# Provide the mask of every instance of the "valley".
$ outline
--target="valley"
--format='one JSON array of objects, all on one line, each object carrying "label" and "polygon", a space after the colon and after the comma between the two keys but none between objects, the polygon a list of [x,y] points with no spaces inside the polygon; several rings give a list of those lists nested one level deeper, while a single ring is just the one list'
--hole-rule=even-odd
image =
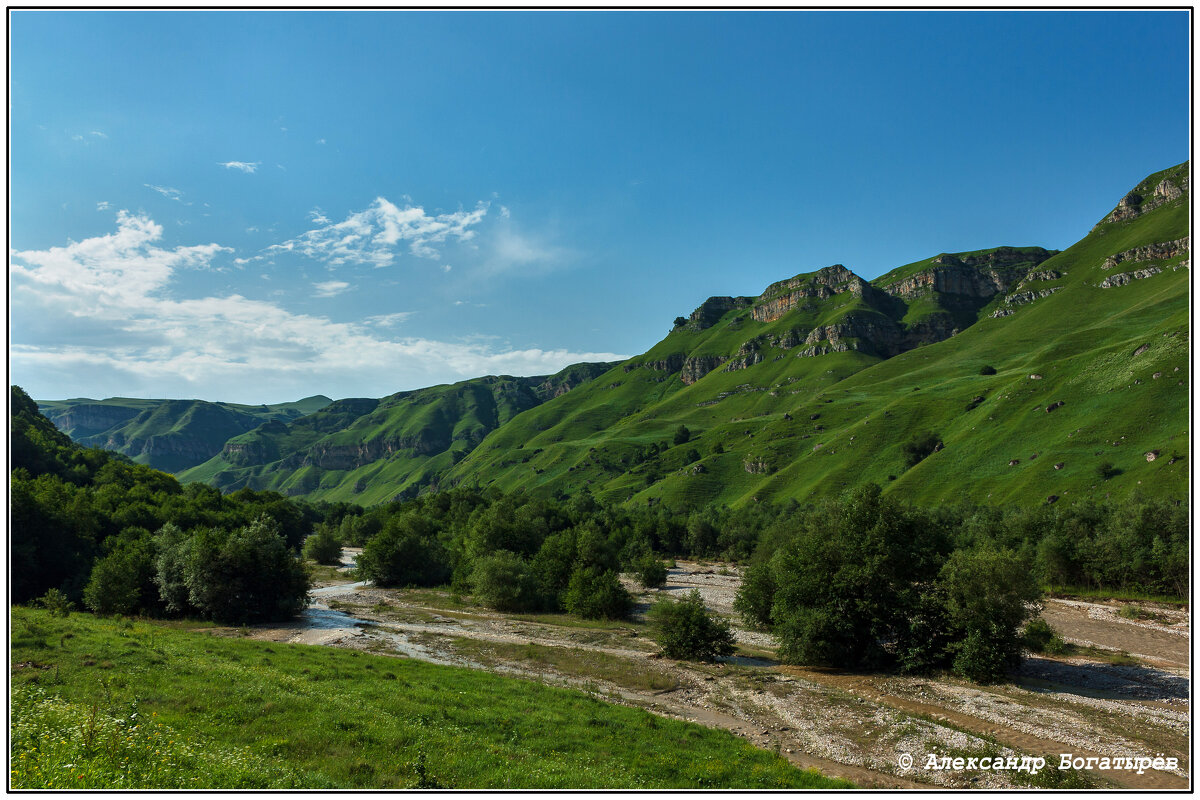
[{"label": "valley", "polygon": [[[314,593],[314,608],[299,622],[253,628],[248,635],[261,640],[328,645],[476,669],[589,691],[606,700],[732,732],[759,747],[780,753],[794,764],[867,787],[919,788],[923,786],[1004,788],[1028,785],[1028,776],[1001,771],[932,771],[919,768],[927,754],[1043,756],[1054,766],[1059,754],[1129,756],[1164,754],[1181,759],[1182,769],[1172,772],[1092,771],[1073,779],[1084,785],[1146,789],[1185,788],[1188,784],[1190,618],[1187,612],[1155,607],[1156,620],[1142,621],[1119,617],[1117,604],[1049,599],[1043,614],[1069,642],[1088,648],[1087,654],[1068,657],[1027,656],[1011,683],[982,686],[946,676],[913,677],[780,665],[771,635],[736,627],[738,653],[716,665],[662,659],[643,614],[655,595],[698,589],[710,609],[739,625],[731,604],[741,580],[736,565],[679,561],[660,590],[640,590],[632,580],[622,581],[638,596],[638,609],[629,621],[591,622],[555,614],[500,614],[442,589],[383,590],[330,573]],[[918,768],[905,770],[898,767],[901,753],[913,754]],[[1068,774],[1049,769],[1042,779],[1060,781]],[[1104,651],[1123,657],[1105,660]],[[347,567],[356,553],[347,551]]]}]

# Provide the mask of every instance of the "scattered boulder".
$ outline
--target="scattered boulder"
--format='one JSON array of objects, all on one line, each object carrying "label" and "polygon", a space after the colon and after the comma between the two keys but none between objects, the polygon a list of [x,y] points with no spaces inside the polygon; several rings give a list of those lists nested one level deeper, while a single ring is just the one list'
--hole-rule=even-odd
[{"label": "scattered boulder", "polygon": [[1053,495],[1053,494],[1048,496],[1046,500],[1046,504],[1052,504],[1056,502],[1059,498],[1057,495]]},{"label": "scattered boulder", "polygon": [[1059,400],[1052,403],[1046,407],[1045,412],[1049,413],[1065,405],[1064,401]]},{"label": "scattered boulder", "polygon": [[1147,351],[1151,347],[1148,343],[1140,346],[1132,353],[1132,357],[1135,357]]},{"label": "scattered boulder", "polygon": [[1153,462],[1159,456],[1159,451],[1155,450],[1152,450],[1145,453],[1145,458],[1147,462]]},{"label": "scattered boulder", "polygon": [[1030,380],[1039,380],[1044,379],[1042,375],[1038,373],[1032,373],[1028,376]]},{"label": "scattered boulder", "polygon": [[1019,464],[1019,459],[1013,459],[1008,462],[1008,466],[1013,466]]},{"label": "scattered boulder", "polygon": [[1059,462],[1053,465],[1055,470],[1060,470],[1065,466],[1065,462]]},{"label": "scattered boulder", "polygon": [[1157,379],[1161,377],[1162,376],[1162,372],[1161,371],[1153,373],[1152,378],[1153,379]]},{"label": "scattered boulder", "polygon": [[815,420],[820,418],[820,413],[812,413],[814,414],[810,414],[810,420]]}]

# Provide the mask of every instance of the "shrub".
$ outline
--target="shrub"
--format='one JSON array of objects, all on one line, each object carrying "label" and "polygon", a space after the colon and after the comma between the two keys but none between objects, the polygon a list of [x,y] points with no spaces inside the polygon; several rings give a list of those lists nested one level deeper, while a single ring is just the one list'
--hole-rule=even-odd
[{"label": "shrub", "polygon": [[1096,475],[1103,480],[1107,480],[1120,474],[1120,470],[1110,461],[1105,461],[1096,466]]},{"label": "shrub", "polygon": [[342,543],[340,535],[333,525],[325,524],[320,524],[315,528],[315,533],[307,538],[304,543],[303,552],[305,557],[323,565],[338,565],[341,560]]},{"label": "shrub", "polygon": [[108,555],[96,562],[83,593],[84,604],[97,614],[132,614],[144,607],[154,605],[155,599],[145,590],[152,587],[154,564],[148,539],[116,548]]},{"label": "shrub", "polygon": [[633,606],[633,599],[620,583],[617,574],[611,570],[601,570],[595,567],[579,567],[572,573],[564,599],[564,605],[569,612],[588,619],[622,619],[627,617]]},{"label": "shrub", "polygon": [[37,604],[48,611],[52,616],[65,617],[69,616],[74,607],[74,605],[63,592],[56,588],[50,588],[42,597],[37,600]]},{"label": "shrub", "polygon": [[1023,633],[1023,642],[1025,647],[1032,652],[1060,655],[1066,651],[1066,643],[1043,618],[1039,617],[1032,620],[1027,624]]},{"label": "shrub", "polygon": [[294,556],[274,519],[264,513],[251,524],[234,530],[200,528],[185,534],[173,525],[164,526],[156,538],[160,553],[156,563],[156,582],[169,611],[177,613],[197,612],[204,617],[231,624],[287,619],[295,615],[308,603],[308,576],[302,563]]},{"label": "shrub", "polygon": [[989,365],[985,365],[980,368],[979,375],[993,375],[997,373],[997,371],[994,367]]},{"label": "shrub", "polygon": [[523,611],[537,607],[536,595],[532,588],[533,577],[528,563],[517,554],[507,551],[498,551],[490,555],[477,560],[471,578],[475,599],[482,604],[500,611]]},{"label": "shrub", "polygon": [[668,572],[666,564],[652,554],[648,553],[636,562],[636,573],[639,583],[646,588],[661,586],[665,583]]},{"label": "shrub", "polygon": [[720,657],[730,655],[735,649],[734,638],[729,624],[726,620],[715,618],[708,612],[698,591],[694,589],[678,601],[665,597],[659,598],[649,612],[651,620],[658,626],[657,639],[667,657],[682,660],[713,661]]}]

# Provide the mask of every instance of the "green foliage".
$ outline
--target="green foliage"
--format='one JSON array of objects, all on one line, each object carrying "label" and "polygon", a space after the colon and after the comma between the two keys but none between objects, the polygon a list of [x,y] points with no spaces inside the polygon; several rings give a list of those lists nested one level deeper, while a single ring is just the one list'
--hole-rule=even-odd
[{"label": "green foliage", "polygon": [[636,563],[635,568],[636,577],[641,585],[646,588],[653,588],[663,585],[667,579],[668,571],[664,562],[653,554],[647,553]]},{"label": "green foliage", "polygon": [[940,437],[935,433],[928,431],[917,435],[905,443],[901,448],[905,458],[905,466],[911,469],[934,452],[939,449],[942,444]]},{"label": "green foliage", "polygon": [[1025,647],[1032,652],[1054,655],[1060,655],[1065,653],[1067,649],[1066,643],[1049,624],[1041,616],[1031,620],[1025,627],[1023,634],[1023,642]]},{"label": "green foliage", "polygon": [[785,661],[851,667],[880,667],[893,661],[884,643],[900,641],[909,633],[908,614],[917,604],[921,587],[935,577],[947,545],[919,511],[903,508],[881,496],[879,486],[866,486],[851,493],[841,502],[825,504],[819,513],[805,515],[794,538],[774,555],[771,564],[776,588],[771,615]]},{"label": "green foliage", "polygon": [[649,616],[657,628],[657,640],[668,657],[680,660],[714,661],[735,651],[735,642],[729,622],[709,613],[697,589],[693,589],[678,601],[661,596],[650,609]]},{"label": "green foliage", "polygon": [[315,527],[315,532],[304,541],[303,552],[305,557],[323,565],[337,565],[341,563],[342,542],[337,528],[330,524],[322,523]]},{"label": "green foliage", "polygon": [[620,583],[617,573],[611,570],[605,570],[592,566],[578,568],[571,574],[564,600],[564,605],[568,611],[586,619],[625,619],[633,608],[633,599]]},{"label": "green foliage", "polygon": [[992,366],[988,365],[984,365],[979,369],[979,374],[984,376],[993,375],[997,374],[997,370]]},{"label": "green foliage", "polygon": [[60,590],[52,588],[45,593],[37,602],[40,607],[45,609],[53,616],[66,618],[65,617],[69,616],[75,605]]},{"label": "green foliage", "polygon": [[251,524],[231,531],[220,528],[200,528],[185,534],[176,527],[164,527],[157,536],[156,580],[168,610],[175,613],[192,613],[224,623],[239,624],[286,619],[298,613],[307,603],[308,579],[302,563],[289,550],[276,522],[264,515]]},{"label": "green foliage", "polygon": [[768,561],[760,561],[747,568],[743,574],[743,580],[734,602],[734,608],[741,616],[747,626],[763,630],[770,629],[772,622],[772,610],[776,589],[772,567]]},{"label": "green foliage", "polygon": [[476,560],[471,580],[474,598],[482,604],[500,611],[523,611],[538,607],[533,576],[528,563],[517,554],[506,551],[498,551]]},{"label": "green foliage", "polygon": [[1011,550],[988,549],[954,551],[940,570],[938,578],[946,593],[947,622],[956,644],[952,647],[954,672],[971,680],[984,683],[999,681],[1019,662],[1022,639],[1020,632],[1023,624],[1040,610],[1041,591],[1026,560]]},{"label": "green foliage", "polygon": [[677,446],[687,443],[691,438],[691,432],[686,426],[681,424],[675,430],[673,436],[673,443]]},{"label": "green foliage", "polygon": [[117,540],[109,553],[96,561],[83,594],[83,601],[88,608],[99,614],[111,614],[130,615],[141,609],[157,609],[158,598],[154,582],[154,556],[152,542],[145,530]]}]

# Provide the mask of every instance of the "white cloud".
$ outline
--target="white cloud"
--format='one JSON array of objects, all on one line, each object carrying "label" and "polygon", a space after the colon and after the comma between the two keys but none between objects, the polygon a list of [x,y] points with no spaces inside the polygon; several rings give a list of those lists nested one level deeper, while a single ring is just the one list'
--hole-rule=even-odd
[{"label": "white cloud", "polygon": [[316,139],[316,144],[320,145],[324,145],[327,143],[325,138],[321,138],[317,140]]},{"label": "white cloud", "polygon": [[110,203],[107,201],[99,201],[96,206],[97,211],[102,211],[110,209]]},{"label": "white cloud", "polygon": [[333,297],[345,291],[350,287],[349,283],[342,281],[326,281],[312,284],[317,291],[315,297]]},{"label": "white cloud", "polygon": [[405,321],[417,312],[396,312],[391,314],[371,316],[364,319],[364,322],[373,325],[384,327],[388,327],[396,325]]},{"label": "white cloud", "polygon": [[182,202],[183,191],[173,188],[147,184],[143,184],[145,187],[157,192],[166,198],[180,202]]},{"label": "white cloud", "polygon": [[236,169],[248,174],[252,174],[256,172],[259,166],[261,166],[261,162],[227,161],[229,162],[218,162],[219,165],[228,169]]},{"label": "white cloud", "polygon": [[249,402],[270,402],[321,392],[334,396],[381,396],[395,391],[490,374],[545,374],[579,361],[617,360],[621,355],[538,348],[504,349],[487,342],[443,342],[416,337],[390,338],[377,334],[378,328],[400,322],[407,311],[350,323],[290,312],[277,303],[237,295],[176,297],[174,279],[179,271],[209,267],[230,249],[216,244],[167,248],[160,244],[163,228],[145,215],[119,212],[116,232],[45,250],[13,252],[9,260],[14,313],[10,352],[12,377],[39,397],[115,395],[197,397]]},{"label": "white cloud", "polygon": [[284,243],[267,248],[272,252],[295,252],[333,266],[348,264],[367,264],[382,268],[392,263],[401,244],[406,244],[410,253],[423,258],[440,259],[439,246],[452,239],[461,242],[472,240],[475,234],[473,227],[482,221],[487,212],[488,205],[482,202],[472,211],[459,211],[447,214],[428,215],[423,208],[409,205],[402,209],[379,196],[368,209],[349,215],[343,222],[333,223],[317,208],[309,216],[320,226]]},{"label": "white cloud", "polygon": [[104,133],[98,130],[90,131],[90,135],[99,138],[106,139],[109,137]]},{"label": "white cloud", "polygon": [[449,264],[443,264],[442,266],[442,270],[447,273],[451,271],[454,268]]}]

